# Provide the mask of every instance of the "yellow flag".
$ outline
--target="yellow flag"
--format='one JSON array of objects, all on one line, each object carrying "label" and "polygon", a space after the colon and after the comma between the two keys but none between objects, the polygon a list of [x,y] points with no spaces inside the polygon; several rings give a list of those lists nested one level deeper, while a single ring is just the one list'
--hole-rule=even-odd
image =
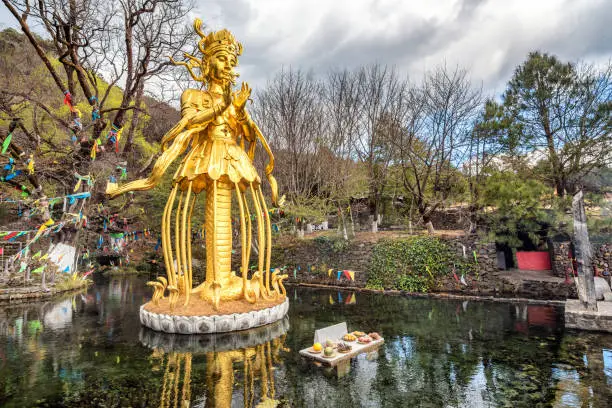
[{"label": "yellow flag", "polygon": [[354,281],[354,278],[355,272],[351,271],[347,271],[349,276],[350,276],[350,279]]},{"label": "yellow flag", "polygon": [[48,220],[40,226],[33,240],[34,241],[50,226],[54,224],[54,220],[50,218],[49,220]]},{"label": "yellow flag", "polygon": [[328,271],[328,277],[331,277],[331,275],[333,271],[334,270],[330,268]]},{"label": "yellow flag", "polygon": [[334,300],[333,300],[331,295],[329,295],[329,304],[333,305],[334,304],[335,304]]}]

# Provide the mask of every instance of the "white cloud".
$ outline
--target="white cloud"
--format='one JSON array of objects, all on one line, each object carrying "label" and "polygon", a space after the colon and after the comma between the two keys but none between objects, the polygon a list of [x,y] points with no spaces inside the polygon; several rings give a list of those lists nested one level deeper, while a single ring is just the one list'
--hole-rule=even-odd
[{"label": "white cloud", "polygon": [[439,64],[460,65],[471,70],[473,82],[482,83],[488,92],[501,93],[515,66],[524,60],[528,52],[537,49],[557,54],[563,59],[603,62],[612,56],[612,42],[604,32],[610,32],[608,25],[612,14],[605,0],[555,0],[441,0],[437,1],[367,0],[312,0],[308,1],[268,0],[207,0],[198,3],[197,11],[212,29],[226,27],[234,32],[246,47],[242,61],[242,78],[261,85],[285,64],[323,72],[329,67],[355,66],[377,61],[394,65],[414,78]]},{"label": "white cloud", "polygon": [[[612,8],[607,0],[403,0],[198,0],[193,15],[201,17],[210,29],[229,28],[246,47],[241,62],[241,79],[260,87],[284,65],[323,72],[331,67],[353,67],[374,62],[390,63],[414,79],[419,79],[423,72],[440,64],[459,65],[469,69],[474,83],[482,83],[489,94],[498,94],[502,92],[515,67],[525,59],[528,52],[537,49],[553,53],[566,60],[602,63],[612,57],[612,30],[608,27],[612,17]],[[4,7],[0,7],[0,26],[15,26],[12,17]]]}]

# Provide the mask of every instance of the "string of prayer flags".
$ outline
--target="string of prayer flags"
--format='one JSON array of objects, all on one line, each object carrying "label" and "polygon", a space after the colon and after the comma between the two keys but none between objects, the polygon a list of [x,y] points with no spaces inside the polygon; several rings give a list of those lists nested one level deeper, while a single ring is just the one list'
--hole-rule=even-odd
[{"label": "string of prayer flags", "polygon": [[18,231],[12,231],[14,232],[10,232],[5,236],[4,237],[4,241],[9,240],[17,236],[20,232]]},{"label": "string of prayer flags", "polygon": [[347,270],[344,270],[343,273],[346,278],[352,281],[354,281],[354,278],[355,272]]}]

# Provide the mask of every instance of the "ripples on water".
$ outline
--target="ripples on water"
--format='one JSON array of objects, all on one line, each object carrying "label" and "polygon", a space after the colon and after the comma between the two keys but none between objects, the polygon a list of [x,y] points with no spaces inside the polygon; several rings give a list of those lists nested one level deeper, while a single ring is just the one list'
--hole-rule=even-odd
[{"label": "ripples on water", "polygon": [[[156,333],[140,327],[137,308],[150,297],[143,278],[99,279],[86,293],[43,303],[0,307],[0,407],[58,406],[79,407],[173,407],[177,406],[214,407],[274,407],[608,407],[612,406],[612,335],[564,331],[562,309],[543,306],[401,298],[346,292],[289,288],[291,303],[288,319],[272,326],[238,334],[194,337]],[[311,344],[315,329],[346,320],[350,330],[379,331],[387,341],[376,353],[364,354],[338,369],[328,369],[300,359],[296,351]]]}]

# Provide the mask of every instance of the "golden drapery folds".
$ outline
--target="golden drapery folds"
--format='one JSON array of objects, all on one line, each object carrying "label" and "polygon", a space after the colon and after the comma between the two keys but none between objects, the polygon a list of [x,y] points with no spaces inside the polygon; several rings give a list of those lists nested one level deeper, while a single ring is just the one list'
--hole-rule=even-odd
[{"label": "golden drapery folds", "polygon": [[[245,107],[252,90],[245,82],[238,91],[231,91],[237,75],[234,71],[243,48],[229,31],[223,30],[205,35],[201,29],[201,20],[197,19],[193,28],[201,36],[198,46],[203,55],[202,60],[186,53],[187,62],[172,62],[186,67],[194,79],[205,84],[203,89],[188,89],[181,95],[181,120],[162,138],[162,151],[149,177],[118,186],[110,182],[106,193],[112,198],[130,191],[147,190],[156,186],[172,163],[185,154],[173,177],[172,187],[162,218],[162,245],[167,277],[148,284],[154,288],[153,303],[168,302],[169,308],[174,309],[179,300],[187,308],[193,295],[211,304],[217,310],[221,301],[244,300],[251,302],[281,300],[285,296],[282,281],[288,276],[271,273],[271,224],[259,176],[253,164],[257,143],[261,144],[268,158],[265,174],[271,188],[273,205],[282,205],[283,198],[279,199],[277,183],[272,174],[274,167],[274,157],[266,140]],[[191,249],[191,221],[198,196],[203,190],[207,193],[204,207],[207,263],[205,281],[194,288]],[[233,199],[237,204],[240,216],[241,259],[240,276],[231,271],[232,233],[231,212]],[[251,212],[255,218],[258,253],[257,271],[248,279],[248,266],[253,238]],[[194,69],[200,69],[201,75],[196,75]]]}]

